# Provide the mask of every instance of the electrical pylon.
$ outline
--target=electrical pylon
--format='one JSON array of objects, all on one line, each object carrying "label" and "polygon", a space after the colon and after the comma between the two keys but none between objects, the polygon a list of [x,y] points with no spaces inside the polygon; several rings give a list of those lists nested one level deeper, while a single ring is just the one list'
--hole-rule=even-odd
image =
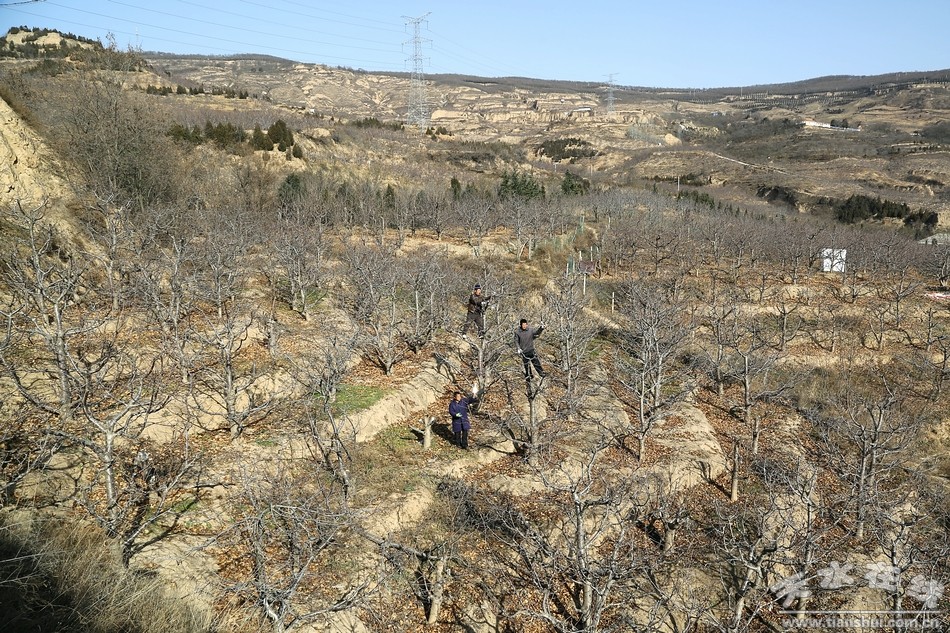
[{"label": "electrical pylon", "polygon": [[426,100],[426,90],[424,77],[422,47],[424,40],[420,34],[421,24],[430,13],[427,13],[419,17],[413,18],[403,16],[407,25],[413,25],[413,36],[409,43],[412,45],[411,66],[407,120],[408,124],[423,127],[427,126],[429,117],[428,106]]},{"label": "electrical pylon", "polygon": [[612,73],[608,75],[607,74],[608,80],[606,88],[607,94],[606,100],[607,104],[607,114],[610,115],[614,112],[615,97],[614,96],[614,82],[613,78],[616,73]]}]

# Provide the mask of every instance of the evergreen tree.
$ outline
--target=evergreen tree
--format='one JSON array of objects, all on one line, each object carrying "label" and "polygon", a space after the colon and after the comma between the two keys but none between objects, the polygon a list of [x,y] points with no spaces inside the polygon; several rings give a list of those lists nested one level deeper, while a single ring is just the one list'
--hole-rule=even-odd
[{"label": "evergreen tree", "polygon": [[283,151],[288,147],[294,144],[293,136],[291,131],[282,119],[278,119],[268,130],[267,135],[274,144],[277,144],[279,149]]},{"label": "evergreen tree", "polygon": [[300,201],[306,193],[306,187],[304,182],[300,175],[296,173],[290,173],[281,184],[278,190],[278,199],[279,203],[282,208],[287,208]]},{"label": "evergreen tree", "polygon": [[516,197],[528,200],[536,198],[542,198],[546,195],[543,185],[530,174],[518,172],[517,170],[503,172],[502,181],[499,187],[498,196],[503,199]]},{"label": "evergreen tree", "polygon": [[274,146],[274,142],[270,139],[268,135],[264,133],[259,125],[256,125],[252,133],[251,142],[251,147],[256,150],[271,151]]},{"label": "evergreen tree", "polygon": [[388,184],[386,190],[384,194],[383,201],[385,208],[390,210],[395,209],[396,205],[395,195],[395,191],[392,184]]},{"label": "evergreen tree", "polygon": [[580,195],[588,192],[590,188],[590,182],[568,170],[565,174],[561,184],[562,193],[566,195]]}]

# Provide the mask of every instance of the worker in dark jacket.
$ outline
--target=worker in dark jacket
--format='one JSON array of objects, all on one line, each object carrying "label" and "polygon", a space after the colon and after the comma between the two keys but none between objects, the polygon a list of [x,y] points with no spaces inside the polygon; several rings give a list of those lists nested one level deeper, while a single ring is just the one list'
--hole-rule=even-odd
[{"label": "worker in dark jacket", "polygon": [[534,339],[541,335],[544,328],[543,323],[543,319],[537,328],[530,328],[527,320],[523,318],[519,322],[519,327],[515,330],[514,337],[518,352],[522,359],[526,380],[532,377],[531,367],[533,366],[538,375],[542,378],[546,376],[534,347]]},{"label": "worker in dark jacket", "polygon": [[491,297],[482,294],[482,289],[480,284],[475,284],[473,291],[469,298],[467,306],[467,317],[465,325],[463,329],[463,336],[467,336],[468,331],[473,324],[475,325],[480,338],[484,338],[485,331],[484,318],[484,314]]},{"label": "worker in dark jacket", "polygon": [[468,449],[468,435],[470,430],[469,411],[470,402],[474,400],[475,396],[471,398],[465,398],[461,392],[457,391],[453,394],[453,399],[449,405],[449,414],[452,420],[452,429],[456,444],[464,449]]}]

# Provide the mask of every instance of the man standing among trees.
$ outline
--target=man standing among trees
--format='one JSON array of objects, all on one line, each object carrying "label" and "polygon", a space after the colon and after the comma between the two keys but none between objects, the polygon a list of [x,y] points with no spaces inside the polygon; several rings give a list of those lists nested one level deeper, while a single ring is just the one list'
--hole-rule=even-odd
[{"label": "man standing among trees", "polygon": [[526,319],[522,318],[518,327],[515,331],[514,336],[516,345],[523,362],[524,370],[526,379],[530,380],[532,376],[531,365],[542,379],[547,376],[542,367],[534,347],[534,340],[543,333],[543,316],[537,328],[530,328]]},{"label": "man standing among trees", "polygon": [[463,338],[467,338],[468,331],[473,324],[476,326],[479,338],[484,338],[485,331],[484,318],[484,313],[491,296],[486,296],[482,295],[481,285],[476,283],[469,298],[467,306],[467,319],[463,331]]}]

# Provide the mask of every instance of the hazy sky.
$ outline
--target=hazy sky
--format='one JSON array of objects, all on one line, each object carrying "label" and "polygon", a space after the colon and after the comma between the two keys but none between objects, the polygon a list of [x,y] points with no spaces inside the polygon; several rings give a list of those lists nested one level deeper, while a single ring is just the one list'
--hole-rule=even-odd
[{"label": "hazy sky", "polygon": [[740,86],[801,80],[826,75],[868,75],[899,71],[921,71],[950,69],[950,0],[755,0],[648,2],[641,0],[550,0],[543,2],[523,0],[358,0],[331,2],[309,0],[0,0],[0,29],[15,26],[52,28],[103,41],[112,33],[121,49],[131,46],[147,51],[213,54],[262,53],[305,62],[372,70],[413,71],[413,20],[419,18],[422,69],[425,74],[446,73],[605,82],[611,79],[618,85],[685,88]]}]

